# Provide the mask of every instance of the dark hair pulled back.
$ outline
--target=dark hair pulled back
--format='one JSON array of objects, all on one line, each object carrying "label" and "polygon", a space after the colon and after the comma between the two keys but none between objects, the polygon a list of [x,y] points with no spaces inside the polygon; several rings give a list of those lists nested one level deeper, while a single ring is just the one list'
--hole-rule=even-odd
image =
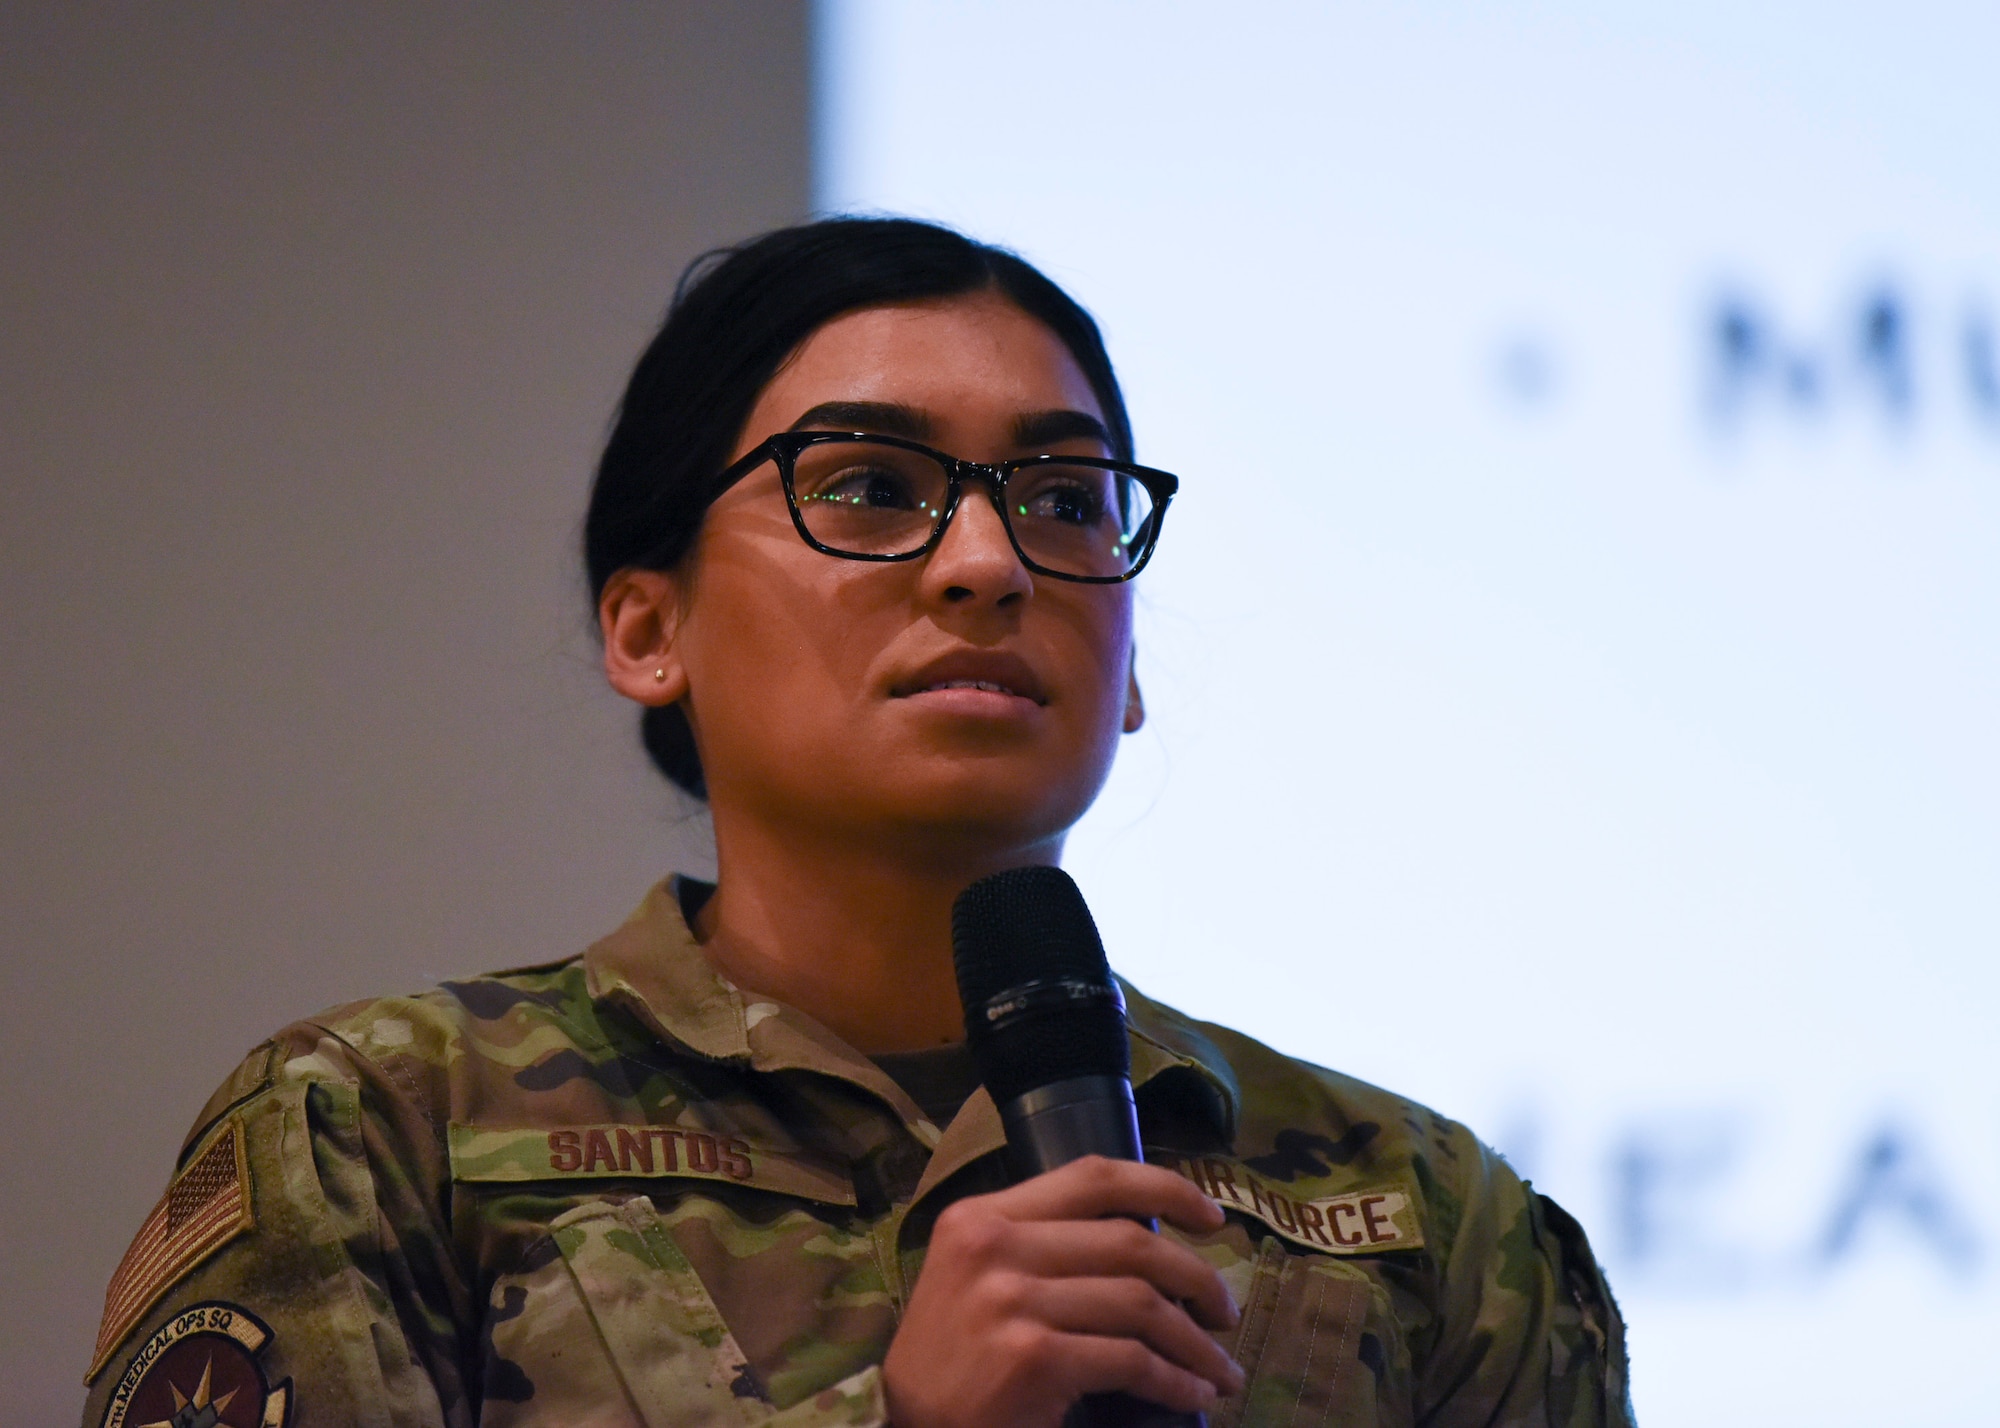
[{"label": "dark hair pulled back", "polygon": [[[611,576],[625,568],[672,570],[687,556],[716,492],[711,479],[725,467],[758,395],[783,363],[816,329],[844,313],[875,306],[996,290],[1050,329],[1073,355],[1102,409],[1117,458],[1133,457],[1129,418],[1098,328],[1092,318],[1051,280],[1018,256],[934,224],[899,218],[834,218],[777,230],[699,258],[683,274],[661,329],[643,352],[626,387],[594,481],[582,536],[593,610]],[[701,799],[707,790],[690,726],[680,705],[645,709],[641,722],[642,741],[652,761],[677,786]]]}]

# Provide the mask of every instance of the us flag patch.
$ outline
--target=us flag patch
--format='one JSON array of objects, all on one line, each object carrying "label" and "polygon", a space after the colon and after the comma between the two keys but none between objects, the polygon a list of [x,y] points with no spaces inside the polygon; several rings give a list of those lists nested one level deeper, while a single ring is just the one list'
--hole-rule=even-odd
[{"label": "us flag patch", "polygon": [[253,1226],[248,1169],[241,1122],[232,1117],[226,1129],[177,1176],[140,1229],[113,1276],[107,1290],[104,1313],[86,1383],[101,1370],[117,1346],[168,1289],[199,1262]]}]

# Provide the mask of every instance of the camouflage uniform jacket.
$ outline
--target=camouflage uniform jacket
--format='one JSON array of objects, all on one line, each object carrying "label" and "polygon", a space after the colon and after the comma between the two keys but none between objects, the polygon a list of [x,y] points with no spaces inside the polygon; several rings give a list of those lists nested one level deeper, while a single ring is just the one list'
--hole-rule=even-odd
[{"label": "camouflage uniform jacket", "polygon": [[[210,1423],[290,1425],[642,1424],[680,1428],[780,1428],[885,1422],[879,1368],[943,1205],[1002,1184],[999,1117],[983,1089],[941,1130],[877,1067],[802,1012],[743,994],[717,975],[692,941],[671,879],[623,927],[576,959],[451,983],[419,996],[360,1002],[290,1027],[256,1049],[200,1113],[172,1184],[111,1284],[85,1424]],[[1191,1242],[1222,1274],[1245,1312],[1224,1342],[1248,1373],[1248,1388],[1211,1414],[1211,1425],[1628,1424],[1622,1325],[1578,1227],[1461,1127],[1407,1101],[1178,1014],[1128,989],[1133,1075],[1149,1156],[1186,1174],[1229,1211],[1224,1229]]]}]

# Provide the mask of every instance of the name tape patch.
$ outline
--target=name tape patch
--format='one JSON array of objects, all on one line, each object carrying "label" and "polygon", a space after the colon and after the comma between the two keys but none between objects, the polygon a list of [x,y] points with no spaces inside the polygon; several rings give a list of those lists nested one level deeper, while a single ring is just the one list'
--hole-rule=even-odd
[{"label": "name tape patch", "polygon": [[1422,1230],[1409,1195],[1399,1188],[1387,1187],[1303,1200],[1235,1160],[1210,1157],[1190,1157],[1148,1148],[1146,1159],[1184,1175],[1222,1208],[1255,1217],[1283,1237],[1306,1248],[1336,1255],[1370,1254],[1419,1248],[1423,1245]]},{"label": "name tape patch", "polygon": [[844,1206],[857,1204],[852,1181],[844,1168],[798,1152],[776,1150],[742,1137],[687,1128],[626,1124],[581,1125],[556,1128],[500,1128],[454,1124],[448,1130],[453,1180],[468,1184],[630,1178],[686,1178],[719,1181]]}]

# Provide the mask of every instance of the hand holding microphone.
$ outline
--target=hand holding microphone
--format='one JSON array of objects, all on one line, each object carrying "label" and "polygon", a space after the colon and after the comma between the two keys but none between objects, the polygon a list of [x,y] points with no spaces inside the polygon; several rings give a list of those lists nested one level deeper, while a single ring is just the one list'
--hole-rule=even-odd
[{"label": "hand holding microphone", "polygon": [[960,1200],[940,1214],[912,1300],[883,1367],[891,1417],[900,1428],[1054,1428],[1072,1407],[1094,1427],[1191,1428],[1219,1394],[1240,1390],[1241,1372],[1206,1331],[1233,1328],[1238,1312],[1216,1272],[1186,1247],[1149,1230],[1156,1220],[1195,1234],[1218,1229],[1223,1213],[1184,1177],[1140,1162],[1121,1003],[1087,909],[1073,882],[1052,867],[995,874],[965,891],[954,910],[955,957],[974,1058],[1008,1128],[1010,1160],[1024,1182],[1002,1192]]}]

